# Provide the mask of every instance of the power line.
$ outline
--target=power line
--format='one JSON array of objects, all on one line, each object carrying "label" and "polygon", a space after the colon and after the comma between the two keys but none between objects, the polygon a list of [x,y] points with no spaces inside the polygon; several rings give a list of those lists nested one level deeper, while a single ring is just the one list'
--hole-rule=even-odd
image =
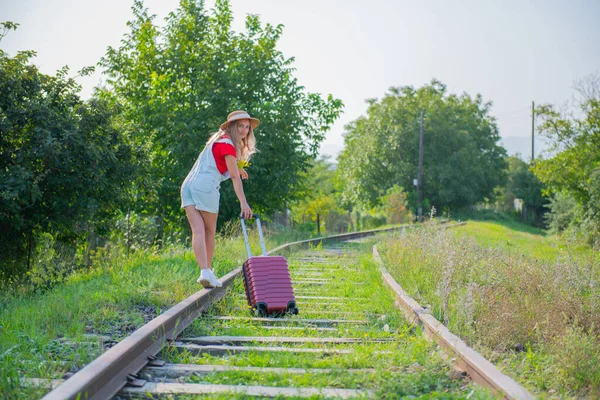
[{"label": "power line", "polygon": [[506,118],[502,118],[494,117],[498,120],[503,121],[509,121],[523,119],[529,119],[530,117],[530,115],[528,113],[527,115],[515,116],[510,116]]}]

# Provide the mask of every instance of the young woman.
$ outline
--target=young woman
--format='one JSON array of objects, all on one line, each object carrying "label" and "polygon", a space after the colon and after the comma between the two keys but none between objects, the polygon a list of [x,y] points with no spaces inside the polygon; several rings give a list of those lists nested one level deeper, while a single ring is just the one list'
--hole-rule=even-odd
[{"label": "young woman", "polygon": [[241,179],[247,179],[249,174],[242,168],[238,168],[238,161],[248,161],[251,155],[256,151],[253,130],[261,123],[244,111],[234,111],[228,115],[227,121],[221,125],[219,131],[212,135],[182,185],[181,190],[182,206],[185,210],[192,232],[192,247],[201,272],[197,282],[207,288],[222,287],[221,283],[211,270],[211,265],[215,243],[215,234],[220,195],[219,191],[221,182],[231,178],[235,192],[240,203],[242,217],[249,219],[252,215],[252,211],[245,198]]}]

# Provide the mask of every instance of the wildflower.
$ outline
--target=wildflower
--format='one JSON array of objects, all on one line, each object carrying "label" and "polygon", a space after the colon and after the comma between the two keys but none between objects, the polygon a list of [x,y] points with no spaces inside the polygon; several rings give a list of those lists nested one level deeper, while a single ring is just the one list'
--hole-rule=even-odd
[{"label": "wildflower", "polygon": [[246,168],[251,164],[248,161],[244,160],[239,160],[237,163],[238,169],[242,169]]}]

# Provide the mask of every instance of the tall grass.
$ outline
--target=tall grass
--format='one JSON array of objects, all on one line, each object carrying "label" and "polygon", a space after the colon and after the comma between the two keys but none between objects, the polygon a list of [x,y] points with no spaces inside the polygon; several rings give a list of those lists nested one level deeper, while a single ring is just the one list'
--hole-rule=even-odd
[{"label": "tall grass", "polygon": [[433,224],[427,227],[391,237],[382,248],[383,257],[391,272],[405,290],[423,304],[429,306],[436,318],[505,368],[507,372],[539,393],[554,394],[562,396],[600,396],[600,260],[593,252],[572,252],[568,247],[557,252],[557,256],[550,259],[535,258],[505,247],[483,246],[474,239]]}]

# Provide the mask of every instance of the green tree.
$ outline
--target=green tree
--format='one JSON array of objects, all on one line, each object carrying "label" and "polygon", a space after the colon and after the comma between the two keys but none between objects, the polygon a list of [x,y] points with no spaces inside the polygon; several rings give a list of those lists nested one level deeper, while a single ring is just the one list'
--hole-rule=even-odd
[{"label": "green tree", "polygon": [[[101,63],[105,70],[111,92],[125,108],[125,116],[135,128],[136,144],[146,147],[151,182],[140,186],[138,209],[176,221],[184,218],[179,206],[179,187],[210,134],[216,130],[230,111],[243,108],[262,121],[256,133],[259,152],[253,159],[249,171],[250,179],[244,183],[247,196],[254,211],[267,212],[283,208],[296,197],[300,188],[298,173],[306,170],[326,132],[340,113],[343,104],[330,96],[325,100],[319,95],[306,93],[293,76],[292,58],[287,58],[276,48],[283,26],[262,25],[256,15],[246,17],[246,32],[237,34],[231,30],[232,16],[228,1],[219,0],[211,12],[206,11],[201,0],[181,0],[178,9],[167,16],[165,28],[157,28],[142,1],[135,1],[133,8],[134,19],[129,23],[130,30],[119,48],[110,48]],[[239,206],[230,184],[222,186],[220,222],[239,214]]]},{"label": "green tree", "polygon": [[326,156],[311,162],[311,168],[301,174],[301,180],[304,189],[302,198],[296,202],[292,209],[292,217],[297,222],[316,222],[317,234],[321,234],[321,223],[329,219],[330,224],[338,225],[337,218],[328,218],[334,214],[344,214],[340,207],[337,194],[334,187],[335,168],[334,164],[330,162],[329,157]]},{"label": "green tree", "polygon": [[[418,89],[408,86],[392,89],[380,100],[368,100],[369,105],[367,115],[359,118],[347,125],[344,139],[345,147],[339,158],[337,179],[339,187],[343,187],[344,202],[368,208],[377,205],[388,189],[396,185],[406,188],[414,188],[413,179],[417,177],[418,168],[420,112],[424,109],[424,159],[423,166],[424,196],[430,204],[440,210],[471,205],[491,196],[495,187],[504,182],[505,150],[497,144],[499,136],[495,121],[489,114],[491,104],[483,101],[480,95],[473,98],[466,94],[459,95],[447,94],[446,86],[435,80],[428,85]],[[407,194],[415,207],[416,188]]]},{"label": "green tree", "polygon": [[506,185],[500,188],[498,199],[501,204],[502,211],[509,212],[514,212],[514,199],[522,199],[524,210],[521,217],[526,221],[536,225],[543,224],[544,217],[548,200],[543,194],[544,186],[535,175],[529,165],[517,156],[512,156],[507,158],[508,164]]},{"label": "green tree", "polygon": [[535,162],[534,172],[539,179],[546,184],[548,193],[562,193],[576,201],[579,209],[576,214],[580,225],[585,226],[588,234],[588,238],[592,240],[600,238],[600,75],[593,75],[576,84],[578,96],[579,119],[558,111],[555,107],[548,105],[542,107],[536,112],[542,121],[539,127],[542,133],[548,137],[552,143],[550,153],[555,155],[547,159],[540,159]]},{"label": "green tree", "polygon": [[91,226],[99,224],[124,201],[128,180],[134,175],[133,154],[114,117],[118,113],[113,104],[97,98],[84,102],[79,97],[80,88],[69,75],[66,67],[57,72],[56,76],[43,75],[30,61],[36,54],[32,51],[24,51],[11,58],[0,49],[0,241],[2,245],[0,251],[1,274],[4,278],[19,277],[24,271],[24,259],[35,244],[36,235],[46,232],[75,244],[80,237],[85,237]]}]

